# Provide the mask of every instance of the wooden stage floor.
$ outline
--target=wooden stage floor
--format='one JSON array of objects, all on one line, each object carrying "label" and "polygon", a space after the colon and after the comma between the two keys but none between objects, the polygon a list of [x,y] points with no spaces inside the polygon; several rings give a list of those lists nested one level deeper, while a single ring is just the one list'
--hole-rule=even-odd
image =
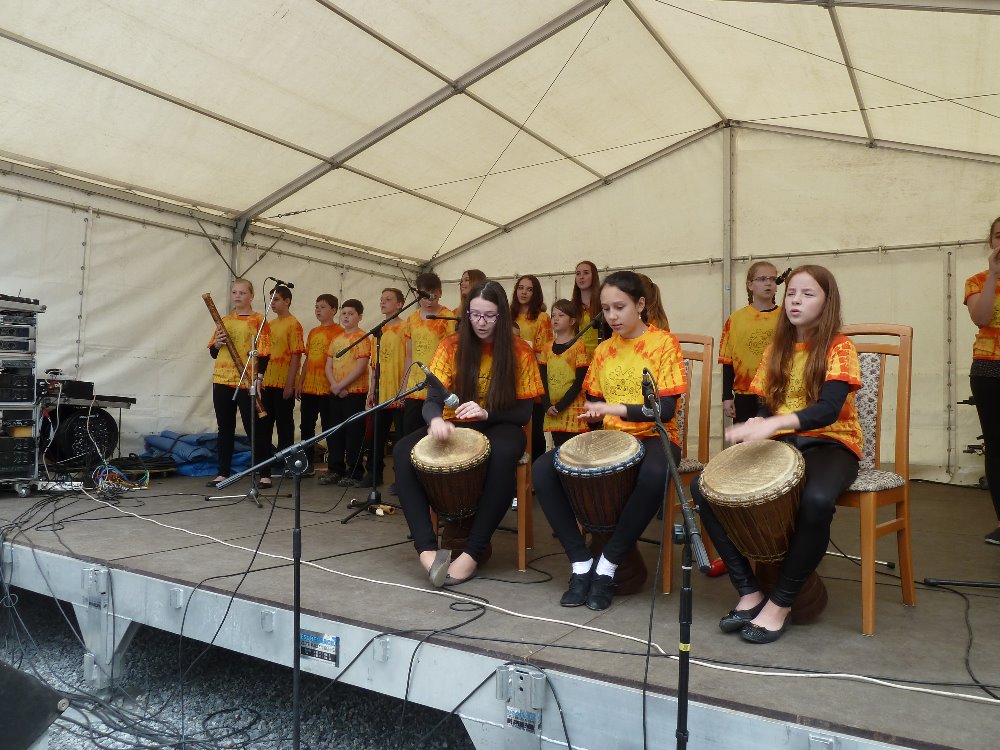
[{"label": "wooden stage floor", "polygon": [[[828,608],[816,624],[791,628],[777,644],[756,647],[719,631],[716,622],[736,601],[728,579],[695,575],[690,699],[790,722],[834,730],[908,747],[941,747],[988,750],[1000,746],[1000,704],[959,697],[989,698],[967,672],[966,657],[977,680],[1000,692],[1000,591],[968,588],[955,592],[918,586],[918,606],[903,607],[898,582],[891,571],[880,577],[875,637],[860,634],[860,587],[856,564],[829,556],[819,568],[831,596]],[[193,585],[211,577],[206,586],[216,591],[231,592],[249,567],[239,595],[288,609],[292,600],[290,553],[292,514],[289,481],[266,496],[263,510],[246,499],[206,502],[204,480],[175,476],[155,480],[149,489],[126,494],[115,509],[79,495],[54,501],[22,524],[22,532],[7,537],[15,544],[104,563],[110,567]],[[633,686],[641,684],[650,607],[655,600],[653,640],[669,653],[676,653],[680,571],[674,571],[674,594],[653,596],[650,582],[641,594],[620,598],[604,613],[558,607],[569,567],[537,506],[532,571],[517,572],[514,533],[499,531],[494,540],[494,555],[478,578],[450,591],[487,600],[493,607],[472,622],[434,637],[441,643]],[[453,627],[470,619],[470,613],[451,608],[452,599],[430,589],[409,542],[401,513],[381,517],[365,513],[344,526],[348,500],[367,496],[367,491],[320,487],[314,478],[302,480],[303,559],[315,564],[303,570],[303,608],[311,613],[383,631]],[[995,521],[987,492],[919,482],[912,485],[913,544],[917,578],[1000,580],[1000,548],[982,543]],[[832,540],[847,553],[858,552],[858,515],[850,509],[838,510]],[[675,659],[653,659],[648,679],[652,691],[671,695],[678,679]],[[41,498],[0,494],[0,515],[7,524],[22,515]],[[894,542],[880,540],[880,560],[895,560]],[[652,572],[656,567],[657,547],[639,545]],[[260,551],[280,558],[251,555],[260,541]],[[510,512],[504,526],[515,526],[515,514]],[[658,538],[659,521],[646,534]]]}]

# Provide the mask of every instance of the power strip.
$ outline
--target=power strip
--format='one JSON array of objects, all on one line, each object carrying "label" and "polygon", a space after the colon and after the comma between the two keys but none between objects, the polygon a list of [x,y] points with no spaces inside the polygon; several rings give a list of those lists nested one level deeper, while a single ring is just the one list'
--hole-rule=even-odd
[{"label": "power strip", "polygon": [[38,484],[39,491],[54,491],[58,492],[63,491],[78,491],[84,488],[83,482],[73,481],[40,481]]}]

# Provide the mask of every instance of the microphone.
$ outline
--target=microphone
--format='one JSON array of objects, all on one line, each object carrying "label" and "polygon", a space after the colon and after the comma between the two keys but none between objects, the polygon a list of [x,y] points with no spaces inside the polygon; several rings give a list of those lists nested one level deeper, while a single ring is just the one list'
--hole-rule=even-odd
[{"label": "microphone", "polygon": [[294,288],[295,284],[290,282],[283,281],[274,277],[267,277],[267,279],[274,281],[277,285],[284,286],[290,289]]},{"label": "microphone", "polygon": [[437,301],[438,297],[435,295],[430,293],[423,290],[416,290],[417,297],[421,299],[426,299],[432,302]]},{"label": "microphone", "polygon": [[442,390],[445,394],[444,405],[450,408],[454,408],[458,406],[460,402],[459,397],[455,394],[447,389],[441,381],[422,363],[416,360],[415,364],[424,372],[427,384],[433,386]]},{"label": "microphone", "polygon": [[426,319],[435,320],[439,320],[460,321],[462,318],[451,316],[430,314],[426,316]]},{"label": "microphone", "polygon": [[781,285],[786,281],[792,270],[791,268],[787,268],[782,274],[777,277],[776,281],[776,285]]},{"label": "microphone", "polygon": [[656,391],[652,375],[648,368],[643,368],[642,382],[643,404],[642,411],[643,415],[652,418],[656,416],[657,400]]}]

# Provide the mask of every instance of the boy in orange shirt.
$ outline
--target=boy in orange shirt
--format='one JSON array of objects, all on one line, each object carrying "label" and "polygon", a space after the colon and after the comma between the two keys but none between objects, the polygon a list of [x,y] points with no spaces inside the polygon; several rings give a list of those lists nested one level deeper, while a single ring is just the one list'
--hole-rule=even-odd
[{"label": "boy in orange shirt", "polygon": [[[339,423],[364,410],[368,389],[368,371],[371,348],[364,331],[359,326],[363,313],[363,305],[357,298],[344,301],[341,310],[342,332],[332,340],[328,348],[325,370],[332,399],[333,422]],[[364,420],[358,419],[331,436],[328,443],[330,449],[328,483],[332,482],[337,475],[339,487],[359,487],[364,473],[361,458],[364,439]],[[351,348],[339,356],[347,347]],[[364,339],[352,347],[360,339]]]},{"label": "boy in orange shirt", "polygon": [[[435,273],[421,273],[416,280],[416,287],[421,296],[419,307],[405,321],[404,334],[406,341],[406,355],[404,370],[416,361],[428,364],[431,360],[438,345],[442,340],[455,331],[454,320],[428,319],[429,315],[455,317],[454,312],[440,304],[441,290],[441,280]],[[404,405],[404,434],[408,434],[426,425],[422,415],[422,411],[427,391],[419,391],[406,398]],[[406,388],[414,386],[424,379],[423,373],[417,368],[410,368]]]},{"label": "boy in orange shirt", "polygon": [[271,333],[271,354],[263,385],[262,400],[269,415],[261,420],[261,428],[269,444],[273,428],[277,427],[277,449],[281,450],[290,446],[294,441],[294,424],[295,386],[302,356],[305,350],[302,324],[289,312],[293,294],[287,286],[279,285],[272,291],[271,308],[277,317],[269,322]]},{"label": "boy in orange shirt", "polygon": [[[315,301],[315,314],[319,325],[311,330],[308,336],[301,370],[296,386],[296,397],[301,402],[300,435],[303,441],[316,435],[316,421],[318,416],[324,431],[333,426],[332,398],[325,372],[326,353],[331,341],[344,330],[334,321],[339,305],[338,298],[330,294],[320,294]],[[311,465],[304,476],[310,476],[315,472]],[[322,484],[329,475],[329,471],[319,478]],[[332,455],[328,439],[328,458]]]},{"label": "boy in orange shirt", "polygon": [[[405,356],[404,322],[398,317],[382,327],[381,344],[377,361],[374,341],[372,341],[371,372],[367,404],[369,408],[376,404],[393,398],[401,389]],[[375,485],[382,484],[385,449],[390,425],[396,429],[396,440],[403,436],[403,406],[400,401],[374,415],[377,421],[371,461],[369,471],[375,475]],[[396,288],[385,288],[380,295],[380,310],[387,320],[403,308],[404,298],[402,291]],[[379,369],[379,393],[375,393],[375,379],[374,374],[376,363]],[[365,485],[370,484],[371,476],[363,477]]]}]

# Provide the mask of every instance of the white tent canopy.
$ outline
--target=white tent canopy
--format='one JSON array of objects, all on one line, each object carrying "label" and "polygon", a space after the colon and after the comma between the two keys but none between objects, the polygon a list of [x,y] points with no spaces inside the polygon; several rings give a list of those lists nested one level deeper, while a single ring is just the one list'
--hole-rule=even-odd
[{"label": "white tent canopy", "polygon": [[[911,322],[916,330],[913,460],[935,477],[980,471],[957,450],[977,434],[972,409],[959,409],[972,329],[961,303],[961,280],[983,267],[982,239],[1000,204],[1000,67],[995,64],[1000,5],[996,0],[773,0],[606,0],[366,2],[362,0],[224,0],[149,4],[126,0],[13,0],[0,7],[0,210],[7,281],[51,306],[44,319],[51,355],[141,398],[125,434],[210,422],[202,336],[206,321],[194,292],[225,293],[226,269],[202,235],[199,220],[238,272],[263,257],[250,276],[301,277],[297,300],[328,290],[373,302],[379,290],[428,265],[451,282],[468,266],[502,277],[534,272],[545,280],[547,296],[566,295],[573,265],[586,256],[603,268],[642,267],[664,288],[673,329],[717,335],[729,306],[740,304],[746,260],[767,256],[789,266],[810,255],[834,268],[843,286],[848,320]],[[298,302],[297,313],[307,321],[308,302]]]}]

